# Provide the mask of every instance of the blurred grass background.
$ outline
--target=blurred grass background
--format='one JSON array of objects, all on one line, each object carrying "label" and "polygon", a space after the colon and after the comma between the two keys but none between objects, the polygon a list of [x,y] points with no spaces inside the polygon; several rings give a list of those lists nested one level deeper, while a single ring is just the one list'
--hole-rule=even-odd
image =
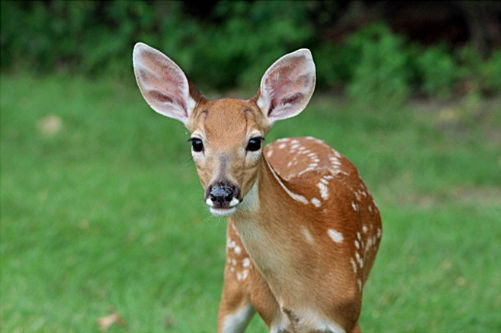
[{"label": "blurred grass background", "polygon": [[[160,117],[147,107],[135,84],[131,66],[132,46],[141,39],[171,56],[209,96],[236,95],[247,99],[257,88],[259,79],[271,62],[283,54],[304,46],[311,48],[318,68],[319,84],[310,106],[300,116],[277,124],[267,139],[268,143],[280,137],[313,135],[326,141],[354,162],[380,206],[385,229],[382,246],[365,292],[361,325],[365,332],[500,332],[501,299],[501,119],[501,55],[496,37],[454,39],[441,35],[432,44],[398,31],[391,2],[366,3],[358,1],[336,2],[207,2],[201,9],[189,3],[130,1],[93,2],[83,1],[5,2],[1,3],[0,158],[0,331],[11,332],[214,332],[221,288],[225,251],[225,222],[210,216],[201,199],[202,193],[189,153],[188,136],[182,124]],[[490,10],[484,23],[496,10],[463,2],[455,6],[465,12]],[[266,328],[256,316],[247,332],[266,332]],[[99,326],[98,319],[110,319],[111,326]]]}]

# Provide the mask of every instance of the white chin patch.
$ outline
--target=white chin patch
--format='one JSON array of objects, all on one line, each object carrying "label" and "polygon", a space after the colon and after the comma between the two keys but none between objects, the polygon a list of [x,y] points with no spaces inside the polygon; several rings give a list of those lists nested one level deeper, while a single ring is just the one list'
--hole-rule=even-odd
[{"label": "white chin patch", "polygon": [[236,208],[234,207],[229,208],[225,209],[222,209],[210,207],[210,211],[214,216],[219,217],[228,217],[232,215],[236,210]]}]

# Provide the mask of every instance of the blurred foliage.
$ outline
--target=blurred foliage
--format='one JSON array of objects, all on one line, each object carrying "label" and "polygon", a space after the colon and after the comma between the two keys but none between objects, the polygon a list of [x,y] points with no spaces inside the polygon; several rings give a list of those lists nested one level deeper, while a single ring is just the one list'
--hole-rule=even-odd
[{"label": "blurred foliage", "polygon": [[348,48],[352,50],[353,55],[352,59],[358,59],[356,64],[353,69],[351,81],[348,86],[348,93],[355,100],[370,105],[381,106],[385,104],[398,105],[408,98],[410,91],[410,72],[407,65],[408,55],[406,51],[403,37],[391,33],[388,27],[383,24],[375,24],[353,35],[348,41]]},{"label": "blurred foliage", "polygon": [[456,51],[444,45],[422,46],[395,33],[383,22],[372,23],[350,33],[342,41],[335,41],[322,31],[329,23],[329,15],[337,10],[336,4],[322,1],[296,2],[272,1],[222,1],[196,6],[189,2],[139,1],[52,1],[1,1],[1,71],[32,71],[40,73],[60,71],[90,75],[131,75],[131,52],[135,42],[142,41],[164,52],[178,63],[195,83],[204,89],[239,89],[247,92],[256,89],[263,71],[281,55],[302,47],[309,47],[313,52],[317,66],[318,86],[322,88],[346,88],[349,96],[361,103],[400,103],[415,93],[446,99],[458,94],[501,94],[501,50],[494,51],[489,58],[484,60],[476,49],[468,45]]},{"label": "blurred foliage", "polygon": [[457,84],[459,77],[457,73],[458,66],[448,50],[443,46],[437,46],[422,51],[420,56],[415,58],[417,62],[416,66],[417,76],[421,81],[420,83],[424,92],[429,95],[443,99],[450,97],[452,88]]}]

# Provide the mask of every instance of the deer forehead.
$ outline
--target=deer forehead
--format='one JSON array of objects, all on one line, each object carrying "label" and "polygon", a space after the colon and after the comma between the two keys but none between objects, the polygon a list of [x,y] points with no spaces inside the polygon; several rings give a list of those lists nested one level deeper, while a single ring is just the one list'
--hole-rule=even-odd
[{"label": "deer forehead", "polygon": [[198,136],[203,139],[205,144],[218,151],[227,151],[237,147],[240,148],[252,137],[259,136],[263,136],[269,131],[269,124],[266,118],[254,102],[236,99],[219,99],[221,100],[210,101],[198,106],[194,111],[188,124],[188,128],[193,136]]}]

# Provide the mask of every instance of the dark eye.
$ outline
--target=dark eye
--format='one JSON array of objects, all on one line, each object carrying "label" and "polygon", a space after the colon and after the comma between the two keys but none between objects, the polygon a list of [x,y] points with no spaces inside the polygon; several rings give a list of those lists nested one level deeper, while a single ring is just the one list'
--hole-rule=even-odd
[{"label": "dark eye", "polygon": [[257,138],[252,138],[250,139],[246,148],[249,151],[258,151],[260,148],[261,150],[261,142],[265,139],[262,137],[255,137]]},{"label": "dark eye", "polygon": [[204,147],[203,146],[202,140],[201,140],[197,138],[191,138],[187,141],[190,141],[192,144],[192,148],[194,152],[200,152],[202,151]]}]

